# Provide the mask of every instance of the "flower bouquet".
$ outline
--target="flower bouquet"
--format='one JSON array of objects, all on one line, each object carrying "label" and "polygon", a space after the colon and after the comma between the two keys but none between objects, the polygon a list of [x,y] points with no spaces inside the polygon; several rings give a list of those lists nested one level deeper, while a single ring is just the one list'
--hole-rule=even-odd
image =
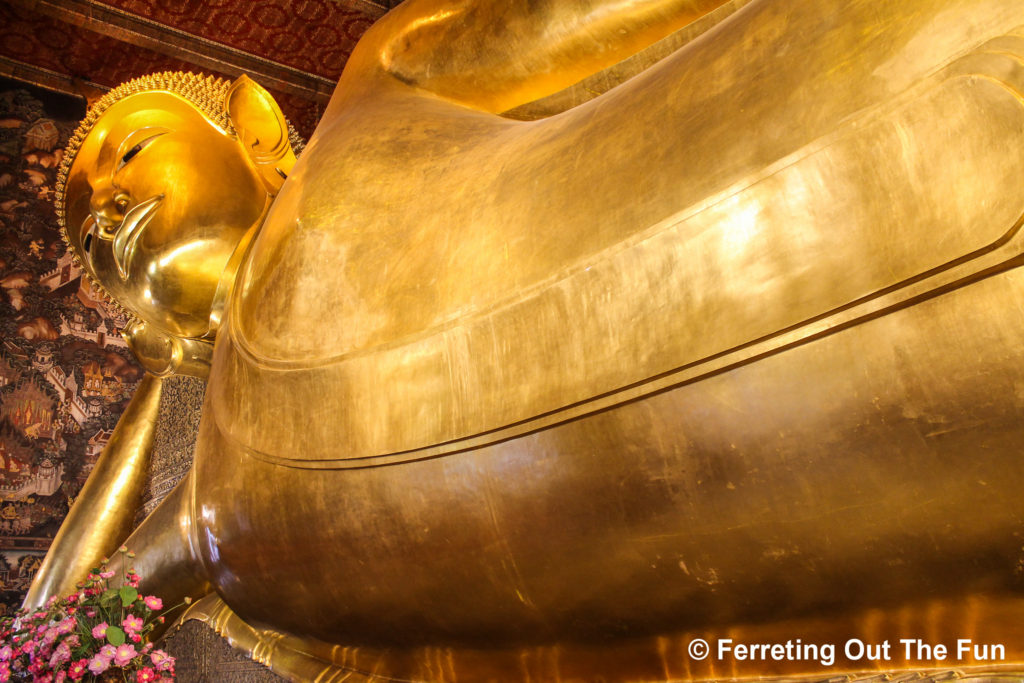
[{"label": "flower bouquet", "polygon": [[[174,659],[148,642],[150,634],[158,623],[164,623],[162,600],[154,596],[141,596],[138,591],[139,576],[130,568],[120,576],[120,585],[111,585],[116,573],[104,562],[92,570],[85,581],[78,584],[78,591],[61,599],[55,596],[48,601],[44,609],[36,611],[21,610],[13,617],[0,620],[0,683],[11,681],[31,681],[35,683],[58,683],[66,681],[111,681],[137,683],[174,680]],[[123,547],[119,551],[129,559],[135,556]]]}]

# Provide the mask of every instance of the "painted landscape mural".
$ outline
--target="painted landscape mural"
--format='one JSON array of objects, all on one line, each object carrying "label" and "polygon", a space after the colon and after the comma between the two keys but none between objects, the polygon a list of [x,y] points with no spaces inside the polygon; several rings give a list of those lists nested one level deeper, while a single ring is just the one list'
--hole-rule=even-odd
[{"label": "painted landscape mural", "polygon": [[55,178],[64,145],[85,112],[85,101],[0,79],[0,614],[17,608],[55,533],[94,464],[142,375],[117,330],[126,321],[91,288],[64,248],[52,206]]}]

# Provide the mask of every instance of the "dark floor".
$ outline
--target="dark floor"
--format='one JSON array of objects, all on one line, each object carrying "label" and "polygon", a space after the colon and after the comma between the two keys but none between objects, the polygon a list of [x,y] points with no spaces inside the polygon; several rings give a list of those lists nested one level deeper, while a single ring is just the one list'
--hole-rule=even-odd
[{"label": "dark floor", "polygon": [[250,659],[244,654],[234,649],[210,627],[198,621],[187,621],[179,631],[164,642],[164,647],[176,660],[176,676],[179,683],[276,683],[286,680],[279,677],[262,665]]}]

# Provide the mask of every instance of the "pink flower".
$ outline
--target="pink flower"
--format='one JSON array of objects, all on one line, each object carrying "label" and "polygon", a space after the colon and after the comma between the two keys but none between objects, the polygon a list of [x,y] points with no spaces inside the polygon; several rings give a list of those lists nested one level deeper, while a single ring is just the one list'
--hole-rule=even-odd
[{"label": "pink flower", "polygon": [[157,597],[153,596],[144,596],[144,602],[147,608],[151,610],[159,610],[163,608],[163,604],[161,599]]},{"label": "pink flower", "polygon": [[97,610],[93,608],[86,608],[84,611],[86,616],[90,618],[95,618],[97,615]]},{"label": "pink flower", "polygon": [[157,649],[150,654],[150,659],[158,671],[167,671],[172,669],[175,662],[174,658],[170,656],[163,650]]},{"label": "pink flower", "polygon": [[136,657],[138,653],[133,645],[123,644],[117,647],[113,662],[117,667],[123,667]]},{"label": "pink flower", "polygon": [[112,659],[116,652],[116,648],[112,645],[108,644],[103,646],[100,650],[98,654],[103,657],[107,659]]},{"label": "pink flower", "polygon": [[58,669],[63,664],[71,660],[71,653],[69,645],[65,642],[61,642],[57,647],[49,661],[50,669]]},{"label": "pink flower", "polygon": [[109,625],[105,622],[101,622],[92,629],[91,633],[93,638],[100,639],[104,639],[106,635],[106,630]]},{"label": "pink flower", "polygon": [[4,645],[0,650],[0,661],[5,662],[11,659],[13,655],[13,651],[10,645]]},{"label": "pink flower", "polygon": [[110,659],[102,656],[102,654],[97,654],[90,659],[87,666],[88,670],[94,675],[99,675],[108,669],[110,665]]},{"label": "pink flower", "polygon": [[136,677],[137,683],[151,683],[157,679],[157,675],[153,669],[148,667],[144,667],[137,672]]},{"label": "pink flower", "polygon": [[0,683],[7,683],[10,679],[10,670],[5,664],[0,666]]},{"label": "pink flower", "polygon": [[144,620],[134,615],[129,615],[123,620],[122,625],[126,633],[137,633],[144,627]]},{"label": "pink flower", "polygon": [[88,669],[89,660],[83,658],[71,664],[68,670],[68,676],[73,680],[79,680],[83,678]]},{"label": "pink flower", "polygon": [[112,570],[108,570],[106,571],[100,572],[99,576],[104,579],[109,579],[115,576],[115,571]]},{"label": "pink flower", "polygon": [[33,640],[27,640],[21,647],[21,651],[26,654],[31,654],[35,650],[37,643]]},{"label": "pink flower", "polygon": [[58,624],[57,629],[59,634],[68,634],[72,633],[75,629],[77,622],[74,618],[69,617]]}]

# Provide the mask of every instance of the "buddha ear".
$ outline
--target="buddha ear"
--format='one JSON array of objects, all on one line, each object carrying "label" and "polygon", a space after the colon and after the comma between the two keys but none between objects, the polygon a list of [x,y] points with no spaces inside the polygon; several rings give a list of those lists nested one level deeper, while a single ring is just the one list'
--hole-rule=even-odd
[{"label": "buddha ear", "polygon": [[288,124],[279,106],[267,91],[247,76],[241,75],[230,87],[225,97],[226,110],[240,142],[255,165],[271,195],[276,195],[295,162],[296,158],[290,143]]}]

